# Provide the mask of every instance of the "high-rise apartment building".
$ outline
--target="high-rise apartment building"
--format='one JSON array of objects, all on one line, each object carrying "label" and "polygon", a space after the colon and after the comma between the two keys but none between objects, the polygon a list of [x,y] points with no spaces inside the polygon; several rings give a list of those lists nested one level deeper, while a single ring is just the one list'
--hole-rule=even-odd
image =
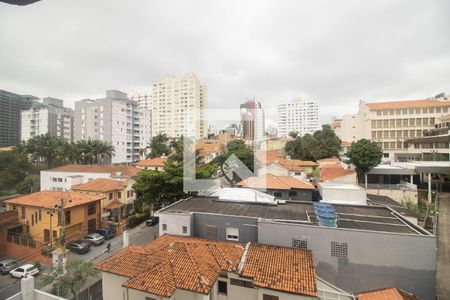
[{"label": "high-rise apartment building", "polygon": [[369,139],[375,142],[382,148],[385,158],[396,161],[404,161],[417,159],[421,159],[422,155],[416,149],[412,152],[408,149],[408,145],[407,141],[411,139],[422,138],[424,133],[434,129],[438,119],[443,117],[450,112],[450,98],[442,94],[435,97],[421,100],[382,102],[369,103],[362,100],[359,105],[359,110],[357,114],[344,116],[340,128],[341,139],[350,141],[355,141],[364,138]]},{"label": "high-rise apartment building", "polygon": [[254,100],[249,100],[244,103],[240,105],[241,125],[242,135],[245,139],[249,140],[262,141],[265,136],[265,113],[260,103]]},{"label": "high-rise apartment building", "polygon": [[150,94],[136,94],[138,95],[133,95],[129,98],[132,100],[137,102],[139,108],[142,109],[151,109],[152,107],[152,95]]},{"label": "high-rise apartment building", "polygon": [[207,107],[207,87],[199,81],[195,74],[190,73],[179,76],[168,76],[153,85],[152,102],[152,132],[153,136],[161,133],[173,138],[184,136],[199,138],[207,138],[207,123],[205,110]]},{"label": "high-rise apartment building", "polygon": [[297,132],[301,136],[310,133],[311,134],[320,129],[319,122],[319,101],[306,101],[299,98],[294,98],[292,102],[284,103],[278,105],[278,135],[284,137],[288,136],[290,132]]},{"label": "high-rise apartment building", "polygon": [[141,159],[140,154],[140,150],[145,148],[151,137],[151,111],[139,109],[137,103],[129,99],[125,93],[118,91],[110,90],[106,92],[105,98],[93,100],[87,99],[75,102],[75,140],[98,139],[111,144],[116,149],[110,163],[130,163]]},{"label": "high-rise apartment building", "polygon": [[43,99],[42,103],[40,102],[34,102],[30,108],[21,111],[21,140],[25,141],[39,135],[48,134],[55,137],[62,138],[67,141],[71,142],[73,141],[74,117],[74,113],[72,109],[63,107],[63,100],[55,98],[48,97]]},{"label": "high-rise apartment building", "polygon": [[38,98],[33,96],[26,95],[26,96],[17,94],[2,90],[0,90],[0,147],[7,146],[13,146],[19,143],[21,139],[20,137],[21,115],[21,110],[30,108],[33,102],[38,100]]}]

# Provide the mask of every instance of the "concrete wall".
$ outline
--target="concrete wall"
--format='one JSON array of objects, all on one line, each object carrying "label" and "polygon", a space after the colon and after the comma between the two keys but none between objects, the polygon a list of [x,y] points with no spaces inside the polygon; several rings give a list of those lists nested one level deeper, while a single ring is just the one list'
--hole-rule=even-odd
[{"label": "concrete wall", "polygon": [[[129,279],[126,277],[113,274],[105,272],[102,272],[102,289],[103,299],[114,300],[121,300],[126,299],[125,296],[125,290],[122,286],[122,283]],[[140,299],[144,299],[146,298],[142,298]]]},{"label": "concrete wall", "polygon": [[417,204],[418,202],[418,191],[414,190],[397,190],[391,189],[393,190],[385,189],[367,189],[367,193],[370,194],[380,195],[389,197],[401,204],[403,200],[404,201],[410,201],[413,203]]},{"label": "concrete wall", "polygon": [[[46,190],[53,190],[62,189],[62,191],[67,191],[71,189],[71,183],[68,177],[78,175],[83,176],[78,183],[87,183],[90,179],[105,178],[110,178],[110,173],[85,173],[79,172],[81,173],[67,172],[55,172],[48,170],[50,171],[41,171],[40,176],[41,191]],[[53,182],[51,177],[62,178],[62,182],[57,182],[59,181]]]},{"label": "concrete wall", "polygon": [[[434,299],[435,291],[436,257],[436,242],[435,237],[403,234],[392,234],[388,233],[325,228],[321,227],[295,224],[274,223],[263,221],[259,222],[258,242],[268,244],[292,247],[292,238],[307,240],[308,248],[313,251],[317,274],[325,280],[347,291],[354,293],[389,287],[397,287],[416,294],[425,300]],[[331,242],[348,243],[348,258],[331,257]]]},{"label": "concrete wall", "polygon": [[[190,236],[192,235],[193,225],[193,214],[185,213],[166,213],[158,214],[158,213],[154,215],[159,217],[159,231],[160,235],[167,234]],[[187,230],[184,234],[183,227],[186,227]],[[166,225],[166,230],[163,229],[163,225]]]},{"label": "concrete wall", "polygon": [[217,226],[217,240],[226,240],[226,227],[233,227],[239,229],[239,242],[256,242],[258,238],[257,218],[252,218],[225,216],[196,213],[195,212],[194,219],[194,230],[193,235],[197,237],[204,238],[208,238],[205,232],[205,227],[208,225]]},{"label": "concrete wall", "polygon": [[341,203],[361,205],[367,205],[367,198],[366,191],[358,186],[354,189],[346,188],[346,184],[343,184],[342,187],[336,186],[327,186],[326,184],[318,183],[318,189],[321,195],[324,202],[333,203]]}]

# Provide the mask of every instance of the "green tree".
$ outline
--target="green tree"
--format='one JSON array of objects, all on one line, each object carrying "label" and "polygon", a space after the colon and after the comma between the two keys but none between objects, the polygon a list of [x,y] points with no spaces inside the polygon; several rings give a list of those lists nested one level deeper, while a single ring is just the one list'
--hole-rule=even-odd
[{"label": "green tree", "polygon": [[31,165],[28,160],[27,155],[11,151],[6,152],[0,152],[0,191],[4,192],[13,190],[15,186],[19,183],[24,180],[28,173],[31,169]]},{"label": "green tree", "polygon": [[226,147],[227,151],[232,151],[230,152],[236,151],[247,148],[244,141],[243,140],[239,140],[235,139],[237,140],[232,140],[229,142],[228,142]]},{"label": "green tree", "polygon": [[161,157],[163,155],[167,155],[166,156],[170,154],[169,139],[166,134],[158,134],[152,138],[149,144],[150,151],[148,155],[148,159],[149,158]]},{"label": "green tree", "polygon": [[18,193],[23,194],[27,194],[39,191],[40,189],[40,175],[34,174],[29,174],[21,181],[17,184],[15,188]]},{"label": "green tree", "polygon": [[89,262],[85,262],[81,260],[72,259],[67,262],[66,271],[65,273],[61,267],[52,267],[50,271],[44,276],[43,281],[44,286],[52,284],[52,293],[59,296],[64,297],[70,292],[74,298],[76,295],[84,285],[90,277],[96,276],[97,271],[93,269],[93,265]]},{"label": "green tree", "polygon": [[365,174],[380,163],[383,153],[379,146],[375,143],[367,139],[362,139],[352,143],[351,148],[347,155],[351,163],[355,166],[358,177],[361,183],[362,182]]},{"label": "green tree", "polygon": [[291,131],[290,133],[289,131],[289,136],[295,139],[296,138],[299,136],[299,132],[297,131]]}]

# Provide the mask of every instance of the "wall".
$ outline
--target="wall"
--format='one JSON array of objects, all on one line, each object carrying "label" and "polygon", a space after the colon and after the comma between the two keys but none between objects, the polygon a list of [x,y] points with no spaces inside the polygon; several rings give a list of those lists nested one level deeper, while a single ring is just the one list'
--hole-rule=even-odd
[{"label": "wall", "polygon": [[[273,223],[266,221],[259,221],[258,242],[268,244],[291,247],[293,238],[308,240],[308,249],[313,251],[317,274],[325,280],[349,292],[355,293],[394,286],[416,294],[425,300],[434,299],[435,291],[436,259],[436,241],[434,236],[425,236],[402,234],[392,234],[388,233],[325,228],[317,226],[281,223]],[[348,244],[348,258],[331,257],[331,241]]]},{"label": "wall", "polygon": [[271,195],[275,196],[275,192],[281,193],[281,196],[275,198],[278,198],[276,199],[289,200],[313,201],[312,200],[312,190],[300,189],[294,189],[290,190],[293,191],[297,192],[297,196],[289,196],[289,191],[287,190],[274,190],[270,189],[266,191],[262,190],[259,191],[261,191],[270,195]]},{"label": "wall", "polygon": [[217,226],[217,240],[226,240],[226,227],[234,227],[239,229],[239,242],[256,242],[258,237],[257,219],[253,218],[240,217],[236,217],[220,215],[212,215],[208,214],[194,213],[194,236],[202,238],[207,238],[205,231],[205,226],[208,225]]},{"label": "wall", "polygon": [[[83,176],[80,183],[86,183],[89,179],[106,178],[110,178],[110,173],[84,173],[78,172],[80,173],[68,172],[55,172],[48,170],[50,171],[40,171],[41,191],[46,190],[52,190],[52,188],[59,188],[66,191],[71,189],[71,185],[69,180],[66,180],[66,178],[72,176],[79,175]],[[51,177],[62,178],[62,182],[53,182]]]},{"label": "wall", "polygon": [[102,287],[103,299],[114,300],[121,300],[125,299],[124,297],[125,293],[125,289],[122,287],[122,283],[129,279],[126,277],[113,274],[105,272],[102,272]]},{"label": "wall", "polygon": [[[160,235],[166,234],[170,234],[188,236],[192,236],[193,220],[193,213],[164,213],[160,214],[158,213],[154,215],[159,217],[159,231]],[[183,226],[187,226],[187,233],[182,233]],[[163,224],[167,224],[167,230],[163,230]]]},{"label": "wall", "polygon": [[37,241],[35,247],[29,247],[25,245],[20,245],[13,242],[8,242],[6,239],[6,231],[0,229],[0,255],[3,256],[13,257],[19,259],[25,258],[28,260],[36,260],[44,264],[51,264],[52,260],[48,257],[41,255],[41,250],[42,244]]},{"label": "wall", "polygon": [[405,200],[411,201],[413,203],[417,204],[418,202],[418,192],[415,190],[401,190],[391,189],[393,190],[385,189],[367,189],[367,193],[369,194],[373,194],[378,195],[387,196],[391,198],[400,204]]},{"label": "wall", "polygon": [[[367,198],[366,191],[358,186],[356,186],[356,189],[348,189],[336,187],[330,186],[332,187],[327,187],[325,182],[323,187],[322,183],[318,183],[318,188],[323,200],[329,203],[343,203],[361,205],[367,205]],[[343,187],[347,186],[344,183]]]}]

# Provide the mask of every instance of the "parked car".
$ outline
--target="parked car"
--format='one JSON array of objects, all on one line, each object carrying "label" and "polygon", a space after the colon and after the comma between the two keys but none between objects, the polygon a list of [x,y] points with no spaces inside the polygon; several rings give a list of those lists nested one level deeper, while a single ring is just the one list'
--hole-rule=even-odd
[{"label": "parked car", "polygon": [[82,240],[87,241],[94,245],[98,245],[102,244],[105,240],[105,237],[98,233],[91,233],[84,237]]},{"label": "parked car", "polygon": [[9,273],[11,277],[20,278],[22,278],[28,275],[34,276],[35,275],[39,273],[39,269],[38,266],[30,264],[26,264],[12,270]]},{"label": "parked car", "polygon": [[109,239],[114,237],[114,233],[111,230],[107,229],[100,229],[95,232],[101,235],[106,239]]},{"label": "parked car", "polygon": [[17,268],[18,266],[17,262],[11,259],[5,259],[7,260],[0,261],[0,270],[1,274],[7,274],[12,270]]},{"label": "parked car", "polygon": [[68,242],[67,249],[68,249],[73,252],[81,254],[86,253],[89,251],[91,244],[90,242],[82,240],[76,240],[78,241],[73,241],[69,243]]},{"label": "parked car", "polygon": [[148,220],[147,218],[146,225],[149,226],[153,226],[159,223],[159,217],[153,216],[151,216]]}]

